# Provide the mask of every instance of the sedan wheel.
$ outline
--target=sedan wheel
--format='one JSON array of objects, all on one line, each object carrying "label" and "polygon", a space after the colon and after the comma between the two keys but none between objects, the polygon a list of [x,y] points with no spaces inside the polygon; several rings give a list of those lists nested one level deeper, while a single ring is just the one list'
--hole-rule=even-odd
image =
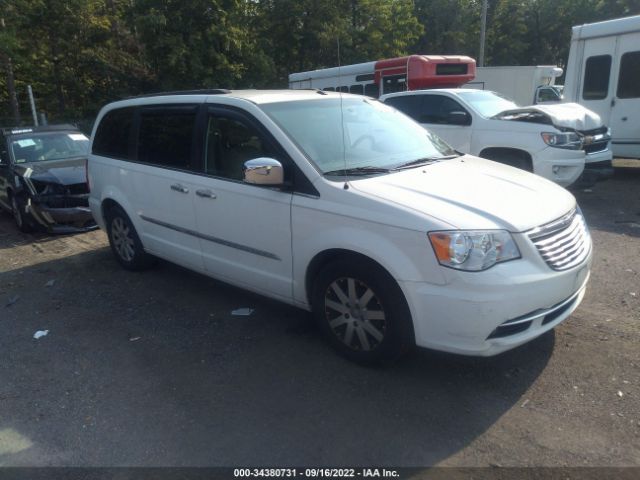
[{"label": "sedan wheel", "polygon": [[12,214],[14,218],[16,225],[20,231],[25,233],[29,232],[33,229],[25,217],[19,201],[17,200],[15,196],[11,196],[11,204]]}]

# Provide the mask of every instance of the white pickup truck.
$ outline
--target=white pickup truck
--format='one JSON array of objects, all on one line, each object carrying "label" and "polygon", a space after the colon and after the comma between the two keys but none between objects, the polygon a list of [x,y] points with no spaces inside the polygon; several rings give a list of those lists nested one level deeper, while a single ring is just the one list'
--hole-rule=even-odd
[{"label": "white pickup truck", "polygon": [[514,166],[537,174],[566,187],[581,178],[581,183],[591,183],[612,174],[610,141],[611,137],[609,129],[603,124],[599,116],[578,104],[541,105],[522,107],[494,92],[471,89],[434,89],[398,92],[379,97],[381,101],[396,108],[442,138],[456,150]]}]

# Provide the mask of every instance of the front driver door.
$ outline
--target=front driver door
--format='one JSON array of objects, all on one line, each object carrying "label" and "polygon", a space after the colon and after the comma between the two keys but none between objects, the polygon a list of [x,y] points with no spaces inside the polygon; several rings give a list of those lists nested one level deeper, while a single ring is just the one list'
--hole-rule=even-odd
[{"label": "front driver door", "polygon": [[[418,121],[426,128],[435,133],[456,150],[465,153],[470,153],[471,137],[472,137],[471,116],[467,110],[457,101],[445,95],[435,94],[425,94],[422,99],[420,115]],[[457,123],[461,118],[463,114],[466,114],[468,120],[465,124]]]},{"label": "front driver door", "polygon": [[[202,171],[198,179],[194,197],[196,218],[205,268],[212,276],[256,291],[289,299],[292,295],[292,266],[290,217],[292,194],[279,188],[271,188],[244,183],[242,179],[242,168],[245,161],[261,157],[278,157],[274,142],[266,137],[258,122],[247,114],[223,107],[210,107],[204,126],[204,146]],[[276,158],[284,163],[284,158]]]}]

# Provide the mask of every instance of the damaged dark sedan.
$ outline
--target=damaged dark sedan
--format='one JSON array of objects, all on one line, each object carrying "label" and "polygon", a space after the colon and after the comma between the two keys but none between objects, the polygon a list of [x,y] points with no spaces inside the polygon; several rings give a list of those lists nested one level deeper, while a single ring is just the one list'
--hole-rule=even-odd
[{"label": "damaged dark sedan", "polygon": [[88,206],[89,191],[86,172],[86,163],[89,139],[73,125],[51,125],[42,127],[19,127],[2,129],[2,138],[0,144],[0,206],[12,214],[17,226],[24,233],[36,229],[42,229],[52,233],[71,233],[91,230],[97,228]]}]

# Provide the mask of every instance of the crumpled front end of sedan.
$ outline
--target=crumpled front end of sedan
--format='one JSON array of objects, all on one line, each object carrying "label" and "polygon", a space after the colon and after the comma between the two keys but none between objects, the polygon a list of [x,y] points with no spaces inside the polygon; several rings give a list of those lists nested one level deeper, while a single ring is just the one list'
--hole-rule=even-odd
[{"label": "crumpled front end of sedan", "polygon": [[25,212],[40,226],[51,233],[72,233],[88,231],[98,228],[92,216],[88,203],[89,192],[86,182],[67,185],[37,181],[31,181],[32,188],[25,203]]}]

